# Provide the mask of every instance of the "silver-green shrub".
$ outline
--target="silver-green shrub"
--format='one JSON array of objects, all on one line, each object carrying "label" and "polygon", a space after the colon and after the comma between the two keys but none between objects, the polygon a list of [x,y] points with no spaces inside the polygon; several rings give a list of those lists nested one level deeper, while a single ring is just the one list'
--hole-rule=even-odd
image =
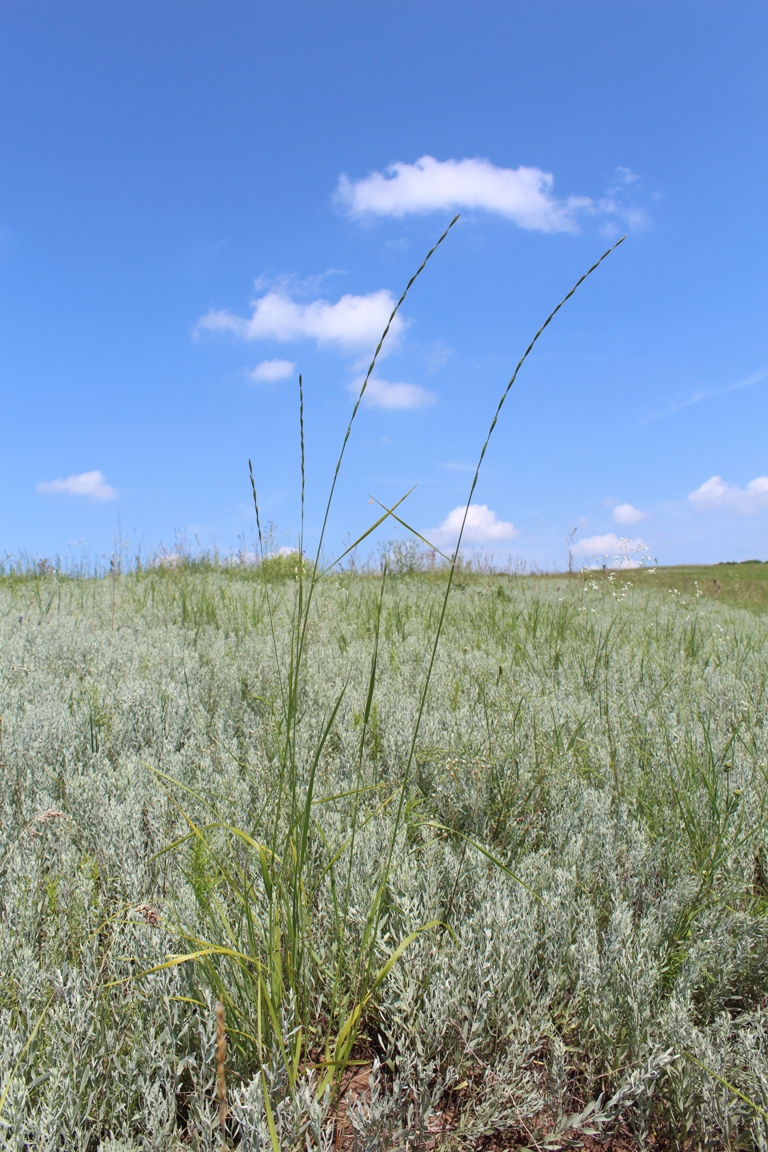
[{"label": "silver-green shrub", "polygon": [[[622,1121],[640,1141],[657,1131],[679,1146],[768,1148],[768,845],[766,834],[768,631],[764,618],[645,591],[639,571],[630,580],[457,576],[394,849],[375,954],[382,963],[403,938],[434,920],[444,925],[416,936],[366,1009],[361,1051],[372,1066],[370,1090],[351,1109],[346,1122],[360,1150],[415,1145],[449,1129],[463,1141],[504,1129],[548,1147]],[[200,971],[190,964],[139,976],[185,946],[180,932],[204,934],[204,904],[222,892],[216,861],[188,831],[216,818],[266,840],[272,814],[267,804],[280,741],[280,668],[287,665],[295,583],[280,571],[266,584],[252,571],[182,567],[93,580],[41,575],[0,580],[0,1034],[0,1135],[8,1149],[211,1149],[219,1146],[214,1095],[213,1006]],[[296,764],[307,765],[338,695],[347,686],[318,767],[307,873],[315,877],[305,990],[319,1044],[339,974],[352,973],[393,830],[395,796],[407,757],[441,592],[440,573],[403,571],[385,586],[374,706],[364,739],[358,837],[330,873],[326,864],[350,829],[380,581],[369,575],[330,577],[314,594]],[[229,1135],[245,1149],[270,1149],[266,1091],[281,1147],[329,1147],[336,1104],[308,1066],[290,1095],[279,1059],[248,1069],[232,1054]],[[341,958],[333,886],[351,865],[351,897]],[[275,619],[277,659],[268,623],[267,586]],[[215,850],[233,851],[219,829],[210,835]],[[264,894],[254,884],[252,905],[260,916]],[[285,1001],[285,1034],[297,1026]]]}]

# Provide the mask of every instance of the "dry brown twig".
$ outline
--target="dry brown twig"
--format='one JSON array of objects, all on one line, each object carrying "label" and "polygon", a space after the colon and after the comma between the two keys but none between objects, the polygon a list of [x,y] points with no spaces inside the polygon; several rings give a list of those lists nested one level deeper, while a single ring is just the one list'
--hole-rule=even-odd
[{"label": "dry brown twig", "polygon": [[157,910],[150,905],[143,903],[136,906],[134,911],[143,917],[147,924],[153,927],[159,926],[160,920],[160,916]]}]

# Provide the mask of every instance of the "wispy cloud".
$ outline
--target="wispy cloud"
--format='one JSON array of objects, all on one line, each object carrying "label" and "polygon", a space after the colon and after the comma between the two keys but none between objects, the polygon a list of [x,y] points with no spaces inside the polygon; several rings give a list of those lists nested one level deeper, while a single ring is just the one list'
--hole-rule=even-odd
[{"label": "wispy cloud", "polygon": [[[397,162],[356,182],[341,175],[335,194],[337,204],[354,216],[372,215],[402,217],[408,214],[461,209],[477,209],[505,217],[524,229],[546,232],[574,232],[584,214],[630,219],[631,211],[626,199],[626,187],[638,178],[627,169],[617,170],[618,183],[598,200],[585,196],[570,196],[560,200],[554,194],[554,175],[537,167],[503,168],[484,158],[449,159],[442,161],[425,154],[413,164]],[[635,208],[632,223],[640,223],[640,210]]]},{"label": "wispy cloud", "polygon": [[614,522],[620,525],[631,525],[642,521],[649,518],[650,513],[641,510],[628,503],[621,503],[613,506],[612,517]]},{"label": "wispy cloud", "polygon": [[616,169],[616,175],[623,184],[628,185],[636,184],[640,178],[638,174],[634,172],[626,166],[620,165]]},{"label": "wispy cloud", "polygon": [[[372,377],[368,383],[364,397],[364,401],[368,406],[391,410],[402,409],[418,409],[433,405],[436,401],[435,395],[418,384],[399,382],[390,382],[379,377]],[[358,378],[349,384],[349,389],[356,397],[359,393],[363,378]]]},{"label": "wispy cloud", "polygon": [[453,349],[436,339],[433,343],[431,349],[427,355],[426,360],[429,371],[433,373],[438,371],[449,361],[453,354]]},{"label": "wispy cloud", "polygon": [[768,507],[768,476],[761,476],[751,480],[743,490],[738,485],[726,483],[719,475],[715,475],[690,494],[688,498],[695,508],[701,512],[716,511],[727,511],[745,515],[753,514],[763,508]]},{"label": "wispy cloud", "polygon": [[613,234],[617,221],[621,221],[626,227],[633,229],[640,228],[648,224],[648,213],[633,197],[638,188],[640,176],[625,166],[618,166],[615,170],[615,181],[593,205],[591,211],[606,218],[603,230],[608,235]]},{"label": "wispy cloud", "polygon": [[[466,544],[486,545],[511,540],[517,535],[517,531],[512,523],[501,520],[486,504],[471,504],[468,510],[466,524],[462,542]],[[455,546],[464,516],[465,506],[460,506],[453,509],[437,528],[429,530],[424,535],[439,544]]]},{"label": "wispy cloud", "polygon": [[282,359],[271,359],[260,362],[253,370],[248,373],[249,378],[256,383],[275,383],[288,378],[294,374],[296,367],[294,362]]},{"label": "wispy cloud", "polygon": [[614,533],[605,533],[584,538],[574,543],[571,549],[575,557],[583,557],[588,567],[602,567],[604,563],[608,567],[634,568],[642,566],[642,556],[648,548],[644,541],[638,538],[620,538]]},{"label": "wispy cloud", "polygon": [[79,474],[39,483],[37,487],[37,492],[48,495],[64,494],[85,497],[93,500],[102,501],[115,500],[118,495],[118,491],[106,483],[104,475],[99,469]]},{"label": "wispy cloud", "polygon": [[[313,338],[318,346],[333,345],[345,352],[353,352],[376,344],[395,306],[395,299],[389,291],[384,289],[365,295],[345,294],[335,304],[321,298],[305,304],[295,300],[285,291],[273,290],[252,302],[252,315],[244,319],[226,310],[211,310],[198,321],[195,332],[227,333],[245,341],[266,340],[289,343]],[[405,327],[405,322],[396,315],[390,330],[390,340],[396,340]]]},{"label": "wispy cloud", "polygon": [[299,297],[307,298],[315,295],[319,295],[328,281],[338,277],[343,277],[347,274],[343,269],[331,267],[322,272],[301,276],[294,272],[290,273],[277,273],[265,271],[254,279],[254,287],[257,292],[276,291],[294,298]]},{"label": "wispy cloud", "polygon": [[673,402],[665,411],[651,415],[636,426],[639,428],[666,418],[708,399],[723,395],[752,386],[768,378],[768,370],[760,370],[743,379],[723,387],[700,390],[677,402]]}]

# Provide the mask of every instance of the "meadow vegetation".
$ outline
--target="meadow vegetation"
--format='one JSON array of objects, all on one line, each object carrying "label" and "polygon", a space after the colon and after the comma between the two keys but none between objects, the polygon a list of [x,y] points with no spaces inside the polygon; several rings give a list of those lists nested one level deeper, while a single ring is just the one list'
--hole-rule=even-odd
[{"label": "meadow vegetation", "polygon": [[[0,582],[2,756],[0,996],[0,1131],[6,1148],[212,1148],[220,1146],[215,1096],[215,1001],[224,999],[230,1036],[228,1139],[246,1149],[357,1143],[358,1148],[426,1147],[430,1139],[470,1147],[484,1137],[548,1149],[596,1132],[663,1138],[676,1147],[765,1147],[768,1136],[768,863],[766,837],[768,630],[765,615],[664,588],[664,570],[540,578],[458,574],[405,792],[403,776],[446,574],[333,574],[320,585],[312,607],[290,762],[285,760],[284,698],[295,633],[297,574],[184,566],[100,579],[7,575]],[[207,947],[221,950],[141,976],[170,958]],[[358,1097],[345,1103],[345,1085],[355,1071]],[[293,772],[278,811],[277,779]]]}]

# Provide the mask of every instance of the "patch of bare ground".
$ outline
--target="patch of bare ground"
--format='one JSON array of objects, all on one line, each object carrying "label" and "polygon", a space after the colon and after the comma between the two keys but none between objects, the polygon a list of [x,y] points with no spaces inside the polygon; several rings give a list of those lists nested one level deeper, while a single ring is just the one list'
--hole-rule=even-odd
[{"label": "patch of bare ground", "polygon": [[342,1150],[351,1149],[354,1142],[352,1129],[348,1119],[349,1110],[359,1101],[368,1098],[371,1072],[373,1068],[373,1061],[366,1062],[349,1068],[344,1074],[338,1092],[338,1097],[331,1117],[334,1133],[334,1149]]},{"label": "patch of bare ground", "polygon": [[[552,1114],[541,1114],[527,1118],[521,1115],[518,1124],[474,1137],[461,1127],[461,1120],[468,1098],[466,1091],[448,1096],[426,1122],[427,1136],[415,1135],[402,1138],[389,1152],[436,1152],[441,1149],[470,1150],[474,1152],[559,1152],[566,1149],[581,1149],[585,1152],[637,1152],[638,1141],[627,1124],[619,1122],[598,1132],[590,1132],[588,1120],[581,1126],[563,1129]],[[354,1131],[349,1121],[350,1110],[358,1103],[365,1103],[369,1095],[373,1061],[358,1054],[359,1063],[347,1069],[338,1088],[338,1096],[329,1121],[333,1128],[333,1147],[336,1152],[352,1152],[355,1146]],[[649,1134],[642,1146],[649,1152],[669,1152],[670,1144],[666,1136],[659,1132]]]}]

